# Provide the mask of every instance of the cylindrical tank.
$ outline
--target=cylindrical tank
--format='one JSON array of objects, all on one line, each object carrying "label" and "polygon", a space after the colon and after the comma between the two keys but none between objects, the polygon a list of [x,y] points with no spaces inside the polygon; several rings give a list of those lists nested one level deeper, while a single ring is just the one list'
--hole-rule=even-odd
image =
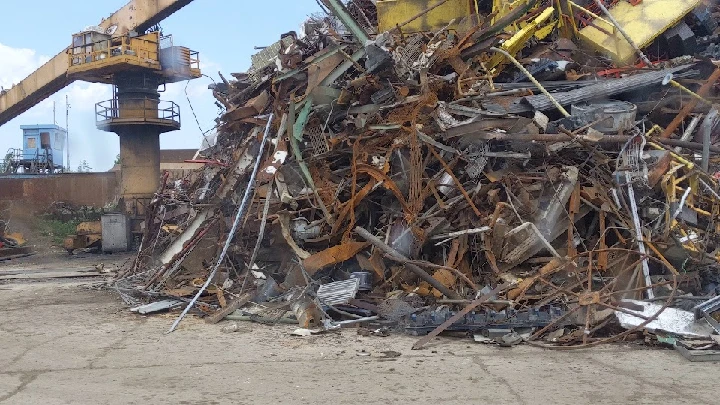
[{"label": "cylindrical tank", "polygon": [[151,118],[158,118],[159,93],[157,89],[160,84],[160,79],[158,76],[149,74],[139,74],[134,72],[126,73],[122,72],[115,75],[114,80],[118,105],[118,116],[123,119],[132,118],[142,119]]}]

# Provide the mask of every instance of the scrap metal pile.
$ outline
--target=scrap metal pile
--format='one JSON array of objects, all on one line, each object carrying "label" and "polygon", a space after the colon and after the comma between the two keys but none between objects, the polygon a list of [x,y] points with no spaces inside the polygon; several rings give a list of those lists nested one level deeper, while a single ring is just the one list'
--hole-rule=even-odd
[{"label": "scrap metal pile", "polygon": [[[381,2],[325,0],[327,15],[309,18],[300,32],[291,32],[253,57],[251,70],[212,86],[215,97],[226,110],[219,119],[217,143],[202,153],[209,162],[195,181],[166,182],[149,208],[137,262],[121,274],[113,286],[129,301],[152,300],[154,310],[174,307],[203,312],[212,323],[227,318],[274,322],[292,318],[303,328],[332,328],[361,321],[373,334],[395,329],[426,336],[416,347],[444,330],[467,332],[505,344],[525,340],[575,347],[642,337],[642,330],[710,340],[711,328],[685,311],[720,293],[718,162],[714,154],[720,150],[715,105],[719,72],[710,59],[672,49],[641,56],[637,65],[617,63],[583,46],[566,20],[598,27],[601,16],[552,6],[569,2],[520,1],[520,6],[450,19],[434,29],[403,29],[441,9],[429,7],[384,29]],[[705,47],[713,47],[718,37],[706,37]]]}]

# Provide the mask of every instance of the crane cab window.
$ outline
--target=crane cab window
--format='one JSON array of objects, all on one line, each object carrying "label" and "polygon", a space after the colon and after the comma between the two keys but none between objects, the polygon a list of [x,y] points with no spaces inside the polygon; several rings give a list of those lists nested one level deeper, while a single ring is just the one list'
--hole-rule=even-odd
[{"label": "crane cab window", "polygon": [[91,62],[92,58],[92,37],[90,33],[81,33],[73,36],[73,44],[72,55],[73,53],[72,64],[74,65]]},{"label": "crane cab window", "polygon": [[73,35],[72,46],[72,65],[77,65],[103,59],[107,56],[108,41],[111,36],[98,32],[90,31],[88,32],[84,32]]}]

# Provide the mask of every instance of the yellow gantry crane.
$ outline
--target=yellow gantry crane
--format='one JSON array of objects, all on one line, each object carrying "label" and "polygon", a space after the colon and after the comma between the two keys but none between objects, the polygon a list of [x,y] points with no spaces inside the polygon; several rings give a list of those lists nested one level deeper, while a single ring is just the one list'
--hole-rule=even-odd
[{"label": "yellow gantry crane", "polygon": [[76,80],[113,85],[113,99],[96,104],[96,122],[98,129],[118,133],[120,140],[121,178],[121,200],[124,210],[133,217],[143,216],[143,208],[159,187],[160,148],[159,134],[180,128],[180,109],[173,101],[160,101],[158,88],[166,84],[201,77],[198,53],[172,43],[172,37],[161,37],[160,33],[151,29],[166,18],[194,0],[132,0],[99,24],[72,35],[71,45],[12,88],[0,91],[0,125],[4,124]]}]

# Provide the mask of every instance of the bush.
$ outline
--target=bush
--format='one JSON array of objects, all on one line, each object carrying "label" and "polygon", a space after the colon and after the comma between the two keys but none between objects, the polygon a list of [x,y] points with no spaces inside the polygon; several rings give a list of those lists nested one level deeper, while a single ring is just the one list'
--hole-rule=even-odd
[{"label": "bush", "polygon": [[38,230],[42,236],[46,236],[52,238],[53,243],[61,245],[67,236],[75,234],[77,225],[82,221],[78,220],[62,221],[53,219],[39,219],[37,225]]}]

